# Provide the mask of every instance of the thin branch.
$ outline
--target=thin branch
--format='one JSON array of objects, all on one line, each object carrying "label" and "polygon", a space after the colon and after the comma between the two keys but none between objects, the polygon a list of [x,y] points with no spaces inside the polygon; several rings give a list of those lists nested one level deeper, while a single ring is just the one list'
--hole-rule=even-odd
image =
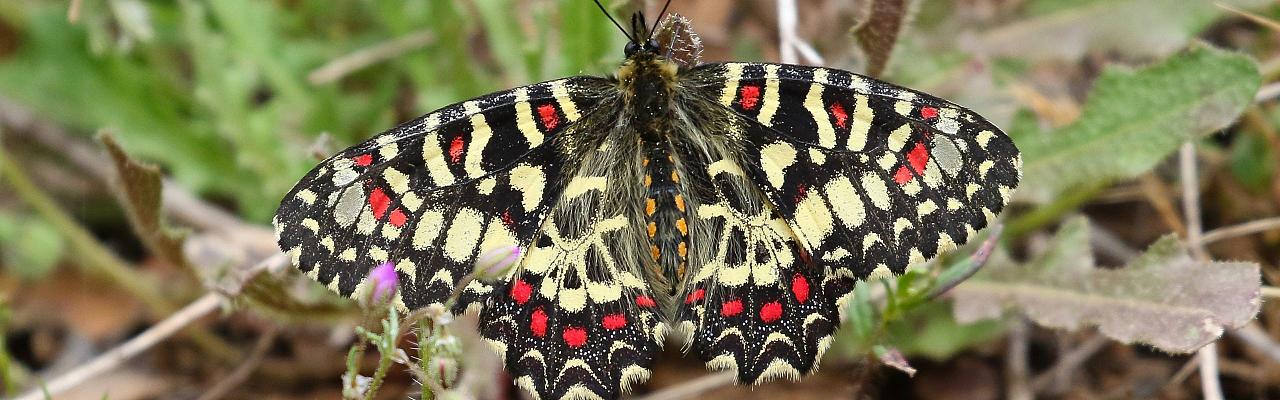
[{"label": "thin branch", "polygon": [[1180,149],[1179,155],[1182,192],[1182,198],[1183,218],[1186,226],[1188,247],[1195,257],[1202,260],[1208,259],[1208,255],[1203,246],[1203,227],[1201,217],[1201,211],[1199,199],[1199,180],[1197,171],[1195,143],[1187,142]]},{"label": "thin branch", "polygon": [[246,360],[231,373],[201,395],[197,400],[215,400],[224,397],[243,383],[261,363],[280,331],[274,325],[261,335]]},{"label": "thin branch", "polygon": [[1275,362],[1280,363],[1280,344],[1277,344],[1263,329],[1259,327],[1256,321],[1248,324],[1238,329],[1230,331],[1230,334],[1256,349],[1271,359]]},{"label": "thin branch", "polygon": [[718,372],[684,382],[652,393],[648,395],[636,398],[633,400],[675,400],[692,398],[696,398],[700,395],[708,391],[721,387],[730,385],[735,382],[735,375],[731,372]]},{"label": "thin branch", "polygon": [[1215,341],[1205,346],[1198,351],[1199,356],[1199,373],[1201,380],[1201,386],[1204,400],[1224,400],[1221,387],[1218,365],[1217,342]]},{"label": "thin branch", "polygon": [[1009,334],[1008,343],[1008,349],[1006,353],[1005,362],[1006,397],[1015,400],[1029,400],[1034,399],[1034,394],[1028,384],[1028,352],[1030,329],[1029,322],[1023,318],[1012,324]]},{"label": "thin branch", "polygon": [[168,338],[196,320],[218,309],[222,297],[215,293],[208,293],[140,334],[117,347],[99,356],[93,360],[51,380],[41,388],[34,389],[17,398],[17,400],[38,400],[46,398],[46,390],[49,396],[54,397],[100,374],[115,368],[119,365]]},{"label": "thin branch", "polygon": [[1047,370],[1039,374],[1031,380],[1030,384],[1033,391],[1039,393],[1047,389],[1056,377],[1060,376],[1067,371],[1071,371],[1076,369],[1104,347],[1110,340],[1106,336],[1100,335],[1094,335],[1094,336],[1080,344],[1069,352],[1059,358],[1056,363]]},{"label": "thin branch", "polygon": [[1259,25],[1280,33],[1280,22],[1243,10],[1221,3],[1215,3],[1216,6],[1223,9],[1236,14]]},{"label": "thin branch", "polygon": [[69,23],[75,24],[79,21],[81,13],[83,0],[71,0],[69,5],[67,14]]},{"label": "thin branch", "polygon": [[1270,83],[1265,85],[1259,89],[1255,96],[1254,103],[1261,103],[1280,97],[1280,81],[1275,83]]},{"label": "thin branch", "polygon": [[1280,299],[1280,288],[1272,286],[1262,286],[1260,290],[1263,297],[1276,298]]},{"label": "thin branch", "polygon": [[1201,242],[1206,244],[1226,239],[1268,231],[1273,230],[1280,229],[1280,217],[1273,217],[1215,229],[1203,234],[1201,238]]},{"label": "thin branch", "polygon": [[[1191,252],[1198,260],[1208,260],[1208,254],[1204,246],[1202,235],[1203,230],[1199,197],[1199,181],[1197,170],[1195,145],[1192,141],[1182,144],[1179,155],[1181,182],[1183,193],[1183,206],[1184,218],[1187,229],[1187,241]],[[1202,393],[1204,400],[1219,400],[1223,399],[1218,368],[1218,358],[1216,348],[1216,341],[1203,347],[1198,351]]]},{"label": "thin branch", "polygon": [[424,47],[434,41],[434,35],[428,31],[420,31],[363,49],[335,59],[312,71],[308,76],[308,81],[314,85],[327,84],[338,80],[354,72],[378,63],[393,59],[401,55]]},{"label": "thin branch", "polygon": [[798,40],[797,28],[798,18],[797,5],[795,0],[777,0],[779,40],[779,55],[781,63],[794,64],[798,62],[798,55],[796,43]]},{"label": "thin branch", "polygon": [[[46,398],[46,393],[52,398],[102,373],[117,367],[126,361],[149,349],[178,332],[186,326],[218,309],[224,297],[217,292],[209,292],[133,338],[88,362],[51,380],[40,388],[34,389],[17,398],[17,400],[38,400]],[[261,261],[249,269],[240,283],[242,285],[258,273],[289,262],[288,258],[282,253],[277,254]]]}]

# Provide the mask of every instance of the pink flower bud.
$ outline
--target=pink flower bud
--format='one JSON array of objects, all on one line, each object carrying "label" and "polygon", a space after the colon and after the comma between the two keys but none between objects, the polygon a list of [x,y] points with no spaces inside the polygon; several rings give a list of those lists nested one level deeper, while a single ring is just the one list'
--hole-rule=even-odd
[{"label": "pink flower bud", "polygon": [[371,298],[374,303],[380,303],[384,301],[388,301],[394,296],[398,281],[398,277],[393,262],[387,261],[372,269],[369,276],[372,286]]},{"label": "pink flower bud", "polygon": [[503,277],[509,273],[512,267],[516,265],[521,256],[522,252],[520,247],[511,246],[497,248],[483,253],[478,259],[474,270],[476,274],[476,278],[482,280],[491,280]]}]

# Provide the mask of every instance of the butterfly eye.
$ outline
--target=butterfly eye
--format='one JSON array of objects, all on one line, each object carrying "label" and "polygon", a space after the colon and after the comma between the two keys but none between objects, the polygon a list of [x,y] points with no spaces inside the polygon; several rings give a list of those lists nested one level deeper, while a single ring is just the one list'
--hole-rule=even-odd
[{"label": "butterfly eye", "polygon": [[658,41],[650,39],[645,45],[645,50],[648,51],[652,52],[656,52],[659,50],[659,46]]},{"label": "butterfly eye", "polygon": [[634,42],[628,42],[624,50],[624,54],[628,57],[632,56],[634,54],[640,50],[640,48],[638,44]]}]

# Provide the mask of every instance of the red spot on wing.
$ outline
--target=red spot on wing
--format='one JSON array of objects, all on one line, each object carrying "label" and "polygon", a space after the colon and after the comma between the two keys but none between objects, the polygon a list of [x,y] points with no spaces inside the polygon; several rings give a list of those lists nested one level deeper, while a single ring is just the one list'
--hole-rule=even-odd
[{"label": "red spot on wing", "polygon": [[741,87],[740,92],[741,99],[740,103],[743,108],[749,110],[755,109],[760,104],[760,86],[748,85]]},{"label": "red spot on wing", "polygon": [[636,297],[636,304],[639,306],[648,308],[657,306],[654,299],[648,296],[641,295]]},{"label": "red spot on wing", "polygon": [[610,330],[615,330],[623,328],[627,325],[627,320],[625,315],[621,313],[606,315],[602,320],[602,324],[605,329]]},{"label": "red spot on wing", "polygon": [[761,307],[759,314],[760,319],[765,323],[772,323],[780,320],[783,314],[783,307],[777,300],[766,304]]},{"label": "red spot on wing", "polygon": [[911,168],[906,165],[900,166],[896,171],[894,177],[895,182],[901,185],[907,183],[918,174],[922,175],[924,173],[928,163],[929,155],[928,147],[923,142],[917,142],[912,149],[907,155],[907,161]]},{"label": "red spot on wing", "polygon": [[938,110],[935,108],[926,106],[921,108],[919,112],[922,119],[929,119],[936,118],[938,114]]},{"label": "red spot on wing", "polygon": [[537,308],[532,312],[531,316],[530,329],[535,336],[540,337],[545,337],[546,333],[548,318],[542,308]]},{"label": "red spot on wing", "polygon": [[798,184],[796,189],[796,193],[793,200],[795,204],[799,204],[801,202],[806,198],[807,194],[807,185],[803,183]]},{"label": "red spot on wing", "polygon": [[451,162],[456,163],[460,162],[464,151],[465,141],[461,133],[452,140],[448,151]]},{"label": "red spot on wing", "polygon": [[908,153],[907,158],[914,170],[920,173],[923,173],[927,165],[929,154],[928,148],[923,142],[917,142],[912,150]]},{"label": "red spot on wing", "polygon": [[810,287],[806,278],[802,274],[797,274],[793,277],[791,290],[797,301],[802,304],[806,303],[810,294]]},{"label": "red spot on wing", "polygon": [[369,195],[368,200],[374,217],[378,219],[382,219],[386,212],[391,200],[384,192],[381,188],[374,188]]},{"label": "red spot on wing", "polygon": [[[533,289],[531,285],[522,280],[517,280],[511,285],[510,294],[511,298],[519,305],[527,303],[531,296]],[[534,312],[539,312],[542,310],[540,309]]]},{"label": "red spot on wing", "polygon": [[701,300],[705,297],[705,293],[704,289],[699,288],[693,292],[688,295],[685,300],[685,304],[691,304],[697,301]]},{"label": "red spot on wing", "polygon": [[831,115],[835,120],[837,126],[843,129],[848,127],[848,114],[843,105],[838,102],[836,102],[831,105],[830,110]]},{"label": "red spot on wing", "polygon": [[352,158],[355,164],[355,165],[363,167],[371,165],[373,159],[371,154],[363,154]]},{"label": "red spot on wing", "polygon": [[515,224],[513,219],[508,209],[504,211],[501,217],[503,223],[510,229],[514,229]]},{"label": "red spot on wing", "polygon": [[720,313],[724,317],[731,317],[740,314],[743,310],[743,306],[742,301],[738,299],[733,300],[729,301],[722,304]]},{"label": "red spot on wing", "polygon": [[556,128],[561,123],[555,107],[550,104],[544,104],[539,106],[537,110],[541,121],[546,130],[550,131]]},{"label": "red spot on wing", "polygon": [[900,185],[904,185],[910,181],[913,177],[912,172],[905,166],[900,166],[896,171],[894,175],[894,181]]},{"label": "red spot on wing", "polygon": [[562,336],[566,344],[571,348],[578,348],[584,345],[587,340],[587,332],[585,329],[578,327],[569,327],[564,329]]},{"label": "red spot on wing", "polygon": [[407,217],[401,208],[397,208],[391,212],[388,222],[394,226],[398,228],[403,226],[407,221]]}]

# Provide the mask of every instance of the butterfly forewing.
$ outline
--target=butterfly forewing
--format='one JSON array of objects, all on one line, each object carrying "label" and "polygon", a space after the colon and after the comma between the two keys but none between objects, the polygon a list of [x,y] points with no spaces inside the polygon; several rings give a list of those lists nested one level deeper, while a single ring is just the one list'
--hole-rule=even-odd
[{"label": "butterfly forewing", "polygon": [[[570,78],[517,88],[449,106],[402,125],[331,157],[312,170],[284,199],[274,220],[279,243],[303,272],[343,296],[358,295],[371,267],[391,261],[399,275],[398,306],[412,309],[444,301],[458,280],[473,269],[476,257],[486,251],[507,246],[524,246],[532,239],[559,190],[558,186],[565,159],[552,140],[582,118],[582,110],[598,103],[603,80],[592,78]],[[483,298],[494,289],[476,281],[464,293],[459,309]]]}]

